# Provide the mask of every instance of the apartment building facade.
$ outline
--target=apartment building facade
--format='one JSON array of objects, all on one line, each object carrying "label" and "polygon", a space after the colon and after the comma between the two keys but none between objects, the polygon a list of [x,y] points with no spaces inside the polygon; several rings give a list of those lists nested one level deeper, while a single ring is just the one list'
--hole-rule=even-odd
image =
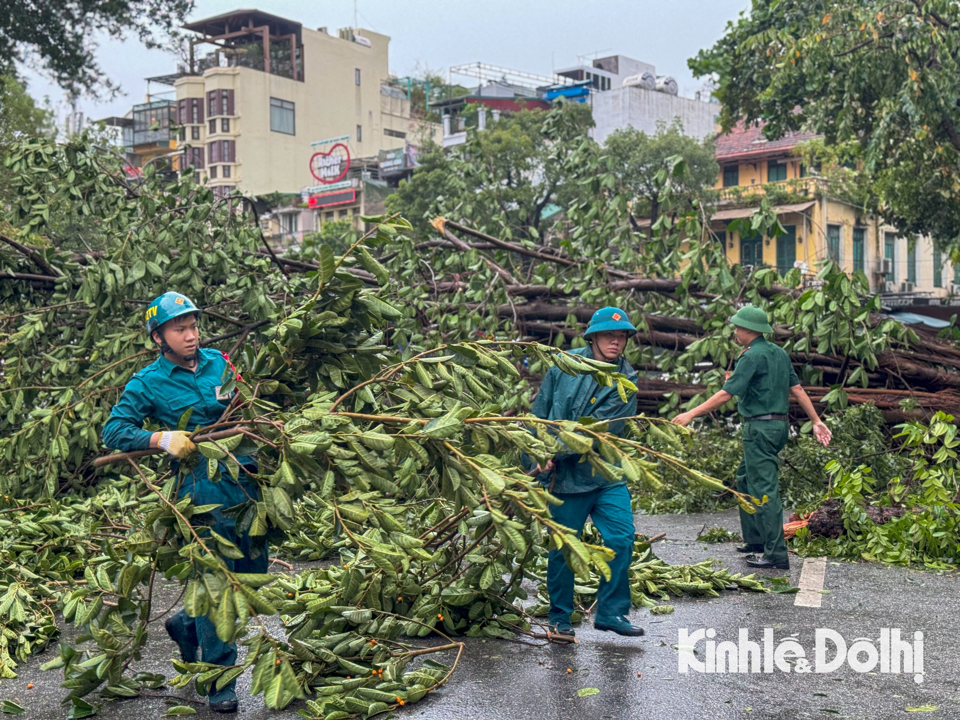
[{"label": "apartment building facade", "polygon": [[[928,237],[904,237],[880,219],[864,213],[861,208],[832,194],[828,182],[806,166],[797,146],[817,136],[801,132],[790,133],[780,140],[766,141],[759,126],[739,127],[715,140],[719,172],[715,187],[721,197],[712,219],[711,231],[725,245],[727,258],[733,264],[776,267],[782,274],[795,267],[812,279],[827,259],[835,262],[848,273],[864,272],[873,292],[882,293],[886,305],[909,306],[960,294],[960,268],[955,268]],[[726,231],[731,220],[752,216],[763,197],[770,199],[786,233],[776,238]]]},{"label": "apartment building facade", "polygon": [[[190,43],[190,65],[175,82],[177,118],[181,127],[182,167],[192,167],[222,196],[236,189],[255,197],[272,193],[325,194],[332,185],[346,181],[346,169],[354,158],[374,158],[383,150],[401,149],[421,135],[438,131],[412,117],[408,100],[387,85],[389,36],[350,27],[331,35],[326,28],[312,30],[297,22],[256,10],[242,10],[190,23],[183,27],[195,34]],[[333,176],[345,176],[328,183],[330,168],[335,164],[343,165]],[[206,56],[198,57],[198,49],[213,48]]]}]

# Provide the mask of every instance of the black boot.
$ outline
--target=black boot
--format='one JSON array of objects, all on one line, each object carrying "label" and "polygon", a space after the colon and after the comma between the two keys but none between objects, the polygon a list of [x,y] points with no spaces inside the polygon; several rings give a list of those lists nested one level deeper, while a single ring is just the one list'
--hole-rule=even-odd
[{"label": "black boot", "polygon": [[595,629],[603,631],[612,631],[619,635],[631,637],[637,637],[642,636],[646,633],[643,628],[631,624],[628,619],[622,616],[618,617],[606,617],[596,616],[594,624]]},{"label": "black boot", "polygon": [[762,553],[764,550],[764,546],[760,544],[748,544],[750,543],[735,547],[735,550],[740,553]]},{"label": "black boot", "polygon": [[228,699],[217,702],[210,702],[209,706],[212,711],[217,713],[228,714],[236,713],[238,710],[238,701],[235,699]]}]

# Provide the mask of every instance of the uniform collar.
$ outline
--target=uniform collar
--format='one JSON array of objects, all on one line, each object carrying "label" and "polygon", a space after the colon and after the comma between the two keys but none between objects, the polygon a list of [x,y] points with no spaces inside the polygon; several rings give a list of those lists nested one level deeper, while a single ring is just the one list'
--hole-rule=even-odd
[{"label": "uniform collar", "polygon": [[[191,372],[190,371],[168,360],[163,353],[160,353],[158,360],[160,366],[169,378],[176,369],[187,372]],[[206,364],[207,360],[201,348],[198,352],[197,366],[193,372],[198,372]]]}]

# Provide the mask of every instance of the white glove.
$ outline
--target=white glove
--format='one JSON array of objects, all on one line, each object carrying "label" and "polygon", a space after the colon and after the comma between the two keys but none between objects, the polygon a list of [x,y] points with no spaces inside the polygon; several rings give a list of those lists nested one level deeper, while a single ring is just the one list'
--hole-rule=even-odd
[{"label": "white glove", "polygon": [[167,452],[171,455],[180,459],[184,459],[197,450],[196,446],[189,437],[189,433],[182,431],[162,431],[158,440],[158,446]]}]

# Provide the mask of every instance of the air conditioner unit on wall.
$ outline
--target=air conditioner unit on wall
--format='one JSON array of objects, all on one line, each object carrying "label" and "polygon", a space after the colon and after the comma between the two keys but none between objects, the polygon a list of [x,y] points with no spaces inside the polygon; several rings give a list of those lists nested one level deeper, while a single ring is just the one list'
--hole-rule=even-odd
[{"label": "air conditioner unit on wall", "polygon": [[901,291],[905,293],[910,293],[914,292],[915,288],[915,284],[912,282],[903,282]]},{"label": "air conditioner unit on wall", "polygon": [[877,270],[878,274],[882,274],[886,275],[892,272],[892,260],[889,258],[880,258],[878,261],[878,265]]},{"label": "air conditioner unit on wall", "polygon": [[949,287],[949,293],[952,295],[960,295],[960,284],[951,284]]}]

